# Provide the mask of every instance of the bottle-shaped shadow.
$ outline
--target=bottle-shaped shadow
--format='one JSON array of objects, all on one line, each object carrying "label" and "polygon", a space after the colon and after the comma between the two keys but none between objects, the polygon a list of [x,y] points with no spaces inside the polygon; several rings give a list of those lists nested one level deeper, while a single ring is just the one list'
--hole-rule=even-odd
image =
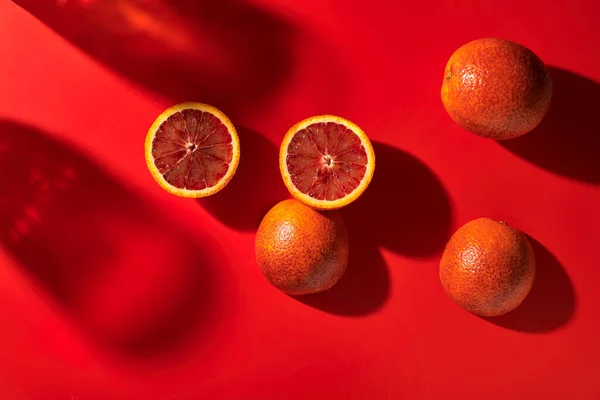
[{"label": "bottle-shaped shadow", "polygon": [[70,146],[57,142],[36,128],[5,120],[0,122],[0,164],[5,172],[0,178],[0,241],[34,283],[44,290],[95,340],[125,355],[155,355],[175,348],[191,335],[207,334],[212,320],[219,311],[217,277],[223,259],[210,235],[196,232],[200,237],[195,237],[117,181],[88,158]]},{"label": "bottle-shaped shadow", "polygon": [[265,10],[240,0],[61,0],[12,0],[69,41],[110,68],[131,80],[174,101],[201,101],[210,103],[227,111],[230,116],[255,105],[263,98],[271,94],[287,77],[292,64],[289,42],[293,34],[291,26]]}]

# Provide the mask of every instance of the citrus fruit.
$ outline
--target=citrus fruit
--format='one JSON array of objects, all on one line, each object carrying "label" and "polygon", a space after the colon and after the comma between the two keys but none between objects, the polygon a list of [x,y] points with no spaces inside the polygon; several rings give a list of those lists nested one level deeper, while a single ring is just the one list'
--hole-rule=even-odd
[{"label": "citrus fruit", "polygon": [[486,218],[479,218],[469,222],[456,231],[447,244],[441,259],[439,273],[443,288],[449,297],[461,307],[475,314],[488,317],[501,315],[511,311],[521,304],[528,294],[533,284],[535,273],[535,258],[531,245],[523,233],[505,223]]},{"label": "citrus fruit", "polygon": [[256,259],[263,275],[273,286],[290,295],[301,295],[322,292],[332,287],[343,275],[347,267],[349,252],[347,231],[343,219],[338,211],[321,211],[315,210],[294,199],[289,199],[276,204],[263,218],[256,235],[255,243]]},{"label": "citrus fruit", "polygon": [[524,135],[536,127],[546,115],[552,96],[552,83],[547,69],[541,59],[529,49],[517,43],[497,38],[485,38],[472,41],[458,48],[452,55],[447,63],[441,91],[441,97],[445,108],[452,119],[465,129],[479,136],[499,140],[509,139]]},{"label": "citrus fruit", "polygon": [[148,168],[157,183],[169,193],[183,197],[198,198],[213,195],[225,187],[233,177],[238,166],[240,154],[239,139],[235,128],[225,114],[210,105],[199,103],[183,103],[170,107],[157,117],[147,134],[145,144],[145,157]]},{"label": "citrus fruit", "polygon": [[375,167],[375,156],[371,142],[365,133],[355,124],[343,118],[330,115],[322,115],[306,119],[293,126],[284,137],[280,149],[280,170],[286,187],[296,199],[314,208],[323,210],[340,208],[353,202],[365,191],[372,179]]}]

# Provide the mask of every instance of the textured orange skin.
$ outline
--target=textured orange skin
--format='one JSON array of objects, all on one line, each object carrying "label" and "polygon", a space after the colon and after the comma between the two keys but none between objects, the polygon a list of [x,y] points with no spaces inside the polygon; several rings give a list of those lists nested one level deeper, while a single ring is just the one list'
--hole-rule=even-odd
[{"label": "textured orange skin", "polygon": [[273,286],[290,295],[300,295],[321,292],[331,288],[343,275],[347,267],[349,250],[347,231],[341,215],[336,211],[316,211],[296,200],[285,200],[274,206],[263,219],[256,234],[255,246],[256,258],[262,273]]},{"label": "textured orange skin", "polygon": [[492,38],[485,38],[472,41],[462,46],[453,53],[446,66],[441,92],[442,101],[447,112],[453,120],[467,130],[482,137],[498,140],[509,139],[524,135],[533,129],[542,121],[549,107],[552,95],[552,83],[547,69],[544,64],[532,51],[521,45],[507,40]]},{"label": "textured orange skin", "polygon": [[533,284],[535,273],[535,258],[531,245],[524,234],[504,223],[485,218],[479,218],[465,224],[452,236],[443,253],[440,264],[440,279],[443,287],[448,296],[461,307],[477,315],[489,317],[508,313],[521,304],[528,294]]}]

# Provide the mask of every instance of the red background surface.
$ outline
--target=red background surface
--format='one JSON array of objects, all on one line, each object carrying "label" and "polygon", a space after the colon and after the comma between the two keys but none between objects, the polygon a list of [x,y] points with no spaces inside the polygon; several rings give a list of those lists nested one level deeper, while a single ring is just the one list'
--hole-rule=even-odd
[{"label": "red background surface", "polygon": [[[357,3],[339,0],[180,1],[138,0],[64,0],[16,0],[0,2],[0,238],[0,399],[8,399],[494,399],[507,398],[600,399],[600,301],[598,255],[600,244],[600,69],[597,1],[419,1],[374,0]],[[287,196],[277,170],[277,149],[284,132],[298,120],[319,113],[336,113],[357,122],[374,141],[379,166],[366,196],[343,211],[352,242],[350,269],[336,287],[325,294],[301,299],[290,298],[266,284],[254,261],[254,231],[267,209]],[[458,45],[486,35],[515,40],[533,49],[550,66],[556,94],[544,124],[526,137],[501,144],[473,136],[453,123],[443,109],[439,95],[445,62]],[[448,299],[439,284],[437,262],[446,239],[461,225],[479,215],[505,220],[532,236],[539,266],[534,288],[523,305],[508,316],[486,320],[463,311]],[[207,101],[227,113],[239,129],[243,156],[237,176],[225,190],[213,198],[199,201],[177,198],[162,191],[147,172],[143,152],[144,135],[154,119],[165,107],[183,100]]]}]

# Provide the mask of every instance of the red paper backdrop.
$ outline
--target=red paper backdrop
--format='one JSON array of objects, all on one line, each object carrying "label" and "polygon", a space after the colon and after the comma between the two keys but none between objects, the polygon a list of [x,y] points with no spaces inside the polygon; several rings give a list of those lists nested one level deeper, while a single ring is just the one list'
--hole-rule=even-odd
[{"label": "red paper backdrop", "polygon": [[[141,0],[1,0],[0,5],[0,323],[0,399],[499,399],[503,398],[600,399],[600,303],[598,250],[600,246],[600,59],[598,55],[600,2],[594,1],[420,1],[375,0],[358,3],[339,0],[179,1]],[[319,113],[336,113],[357,122],[374,141],[379,166],[366,196],[343,211],[351,239],[351,262],[346,276],[329,293],[300,299],[284,295],[265,283],[254,261],[254,231],[267,209],[287,196],[277,168],[277,149],[284,132],[298,120]],[[453,123],[443,109],[439,95],[445,62],[456,48],[471,39],[496,35],[530,46],[550,67],[556,93],[544,124],[526,137],[501,144],[473,136]],[[532,236],[539,268],[532,293],[521,307],[505,317],[486,320],[463,311],[449,300],[439,284],[437,262],[445,241],[460,225],[481,215],[505,220]],[[187,100],[210,102],[228,114],[240,130],[242,157],[239,172],[224,192],[201,201],[177,198],[160,190],[146,170],[142,144],[150,123],[168,105]]]}]

